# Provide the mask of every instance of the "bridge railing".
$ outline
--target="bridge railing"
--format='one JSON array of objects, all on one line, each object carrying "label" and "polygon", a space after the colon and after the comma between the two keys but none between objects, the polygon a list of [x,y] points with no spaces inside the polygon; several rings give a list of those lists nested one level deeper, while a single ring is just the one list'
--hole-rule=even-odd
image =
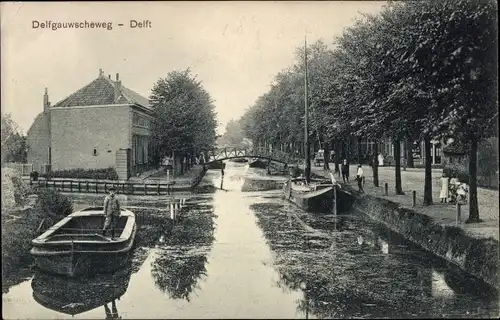
[{"label": "bridge railing", "polygon": [[300,158],[298,158],[294,155],[280,150],[270,150],[266,148],[262,147],[252,148],[244,149],[246,148],[233,148],[225,148],[215,149],[208,152],[208,157],[207,162],[211,162],[230,158],[241,157],[253,157],[268,158],[277,161],[285,163],[290,163],[300,161]]}]

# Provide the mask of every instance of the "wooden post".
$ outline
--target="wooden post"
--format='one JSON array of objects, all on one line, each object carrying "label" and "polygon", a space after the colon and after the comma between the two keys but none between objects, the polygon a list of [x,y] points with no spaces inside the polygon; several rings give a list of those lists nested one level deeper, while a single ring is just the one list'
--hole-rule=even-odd
[{"label": "wooden post", "polygon": [[333,205],[333,212],[336,216],[337,214],[337,210],[338,212],[337,205],[337,188],[335,184],[333,187],[334,194]]},{"label": "wooden post", "polygon": [[81,192],[81,181],[78,181],[78,192]]},{"label": "wooden post", "polygon": [[104,193],[107,193],[107,183],[104,183]]},{"label": "wooden post", "polygon": [[125,183],[122,183],[122,193],[125,194]]},{"label": "wooden post", "polygon": [[144,195],[147,195],[147,184],[144,184]]},{"label": "wooden post", "polygon": [[365,184],[365,176],[362,176],[362,183],[364,187]]},{"label": "wooden post", "polygon": [[160,195],[160,185],[158,182],[157,189],[157,195]]},{"label": "wooden post", "polygon": [[70,192],[73,192],[73,188],[72,185],[73,183],[71,179],[70,182]]},{"label": "wooden post", "polygon": [[412,192],[412,207],[415,207],[416,205],[416,192],[414,189]]},{"label": "wooden post", "polygon": [[64,191],[64,180],[62,180],[61,183],[61,191]]},{"label": "wooden post", "polygon": [[388,196],[388,183],[384,183],[385,195],[386,196]]},{"label": "wooden post", "polygon": [[90,182],[86,181],[86,191],[88,194],[89,190],[89,183]]},{"label": "wooden post", "polygon": [[98,191],[98,184],[96,180],[95,185],[95,192],[97,195]]},{"label": "wooden post", "polygon": [[456,206],[456,223],[458,226],[461,222],[461,205],[458,201],[457,199]]}]

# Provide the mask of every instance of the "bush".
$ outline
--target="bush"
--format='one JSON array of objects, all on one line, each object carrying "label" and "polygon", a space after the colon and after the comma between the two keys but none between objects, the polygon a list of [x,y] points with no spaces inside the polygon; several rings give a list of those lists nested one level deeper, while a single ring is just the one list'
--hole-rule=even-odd
[{"label": "bush", "polygon": [[68,197],[63,195],[56,190],[46,189],[41,189],[38,195],[38,198],[35,205],[36,211],[44,217],[42,218],[47,218],[51,220],[50,222],[54,223],[72,213],[73,211],[73,206],[71,201]]},{"label": "bush", "polygon": [[[73,169],[67,170],[53,171],[49,173],[49,178],[72,178],[87,179],[110,180],[118,180],[119,178],[117,173],[114,168],[110,167],[111,168],[99,169]],[[47,175],[43,173],[42,177],[46,177]]]},{"label": "bush", "polygon": [[16,205],[23,205],[25,202],[27,196],[30,192],[29,188],[22,182],[22,178],[20,173],[16,170],[8,168],[2,168],[2,208],[7,207],[12,207]]}]

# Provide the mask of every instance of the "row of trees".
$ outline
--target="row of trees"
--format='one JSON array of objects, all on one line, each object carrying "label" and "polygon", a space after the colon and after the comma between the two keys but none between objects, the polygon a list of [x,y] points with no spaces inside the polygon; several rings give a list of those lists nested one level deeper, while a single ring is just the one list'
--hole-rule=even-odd
[{"label": "row of trees", "polygon": [[27,143],[26,136],[24,136],[16,123],[12,119],[10,114],[1,114],[1,163],[2,165],[7,162],[16,162],[25,163],[27,159]]},{"label": "row of trees", "polygon": [[153,88],[150,98],[150,102],[156,113],[156,122],[153,129],[154,146],[153,160],[158,163],[166,156],[172,156],[178,159],[186,159],[189,164],[194,157],[205,151],[213,149],[216,139],[216,130],[217,124],[213,101],[210,95],[204,88],[201,83],[188,69],[181,72],[172,71],[164,78],[159,79]]},{"label": "row of trees", "polygon": [[[335,40],[334,49],[329,49],[321,40],[306,48],[309,82],[308,92],[310,125],[309,136],[334,145],[352,136],[369,138],[375,141],[389,138],[394,142],[396,185],[396,192],[402,195],[400,164],[400,141],[424,141],[426,159],[424,205],[432,204],[431,162],[431,140],[454,138],[465,142],[469,145],[470,207],[469,223],[479,221],[477,198],[477,151],[479,142],[495,133],[498,116],[497,105],[497,40],[497,7],[494,1],[460,0],[389,2],[378,15],[365,15]],[[304,48],[298,48],[296,64],[277,75],[268,92],[259,98],[241,119],[245,134],[257,144],[267,144],[292,151],[303,143],[304,59]],[[374,184],[378,186],[377,160],[373,159]]]},{"label": "row of trees", "polygon": [[245,137],[241,122],[237,120],[231,119],[226,125],[224,134],[223,134],[217,139],[217,143],[218,147],[222,148],[227,147],[235,147],[244,149],[252,147],[251,141],[246,138]]}]

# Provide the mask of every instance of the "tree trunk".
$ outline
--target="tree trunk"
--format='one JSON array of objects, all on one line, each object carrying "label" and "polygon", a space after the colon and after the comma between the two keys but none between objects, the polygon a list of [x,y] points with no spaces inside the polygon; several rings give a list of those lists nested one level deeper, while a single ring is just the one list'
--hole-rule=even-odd
[{"label": "tree trunk", "polygon": [[358,137],[357,140],[357,163],[360,164],[361,164],[361,142],[362,138],[360,137]]},{"label": "tree trunk", "polygon": [[424,139],[425,169],[424,193],[423,205],[433,205],[432,192],[432,162],[431,145],[431,141],[429,137],[425,137]]},{"label": "tree trunk", "polygon": [[373,182],[375,187],[379,187],[378,164],[379,166],[378,159],[378,141],[375,141],[373,148],[373,157],[372,161],[373,165],[372,167],[373,173]]},{"label": "tree trunk", "polygon": [[469,207],[469,217],[465,223],[474,223],[481,222],[481,219],[479,217],[478,196],[477,191],[477,161],[478,143],[477,139],[473,139],[471,142],[469,158],[469,201],[468,199]]},{"label": "tree trunk", "polygon": [[324,154],[323,159],[324,157],[324,169],[326,170],[330,170],[329,166],[330,156],[330,144],[329,142],[325,140],[324,145]]},{"label": "tree trunk", "polygon": [[407,167],[410,168],[414,168],[413,153],[412,148],[413,150],[413,141],[410,139],[408,139],[407,142],[406,154],[407,162]]},{"label": "tree trunk", "polygon": [[407,165],[406,157],[407,153],[408,146],[407,144],[407,140],[404,140],[403,147],[403,152],[402,150],[403,157],[402,162],[403,160],[403,171],[406,171]]},{"label": "tree trunk", "polygon": [[403,195],[405,194],[402,189],[401,174],[401,144],[400,140],[394,140],[394,149],[395,169],[395,191],[397,195]]}]

